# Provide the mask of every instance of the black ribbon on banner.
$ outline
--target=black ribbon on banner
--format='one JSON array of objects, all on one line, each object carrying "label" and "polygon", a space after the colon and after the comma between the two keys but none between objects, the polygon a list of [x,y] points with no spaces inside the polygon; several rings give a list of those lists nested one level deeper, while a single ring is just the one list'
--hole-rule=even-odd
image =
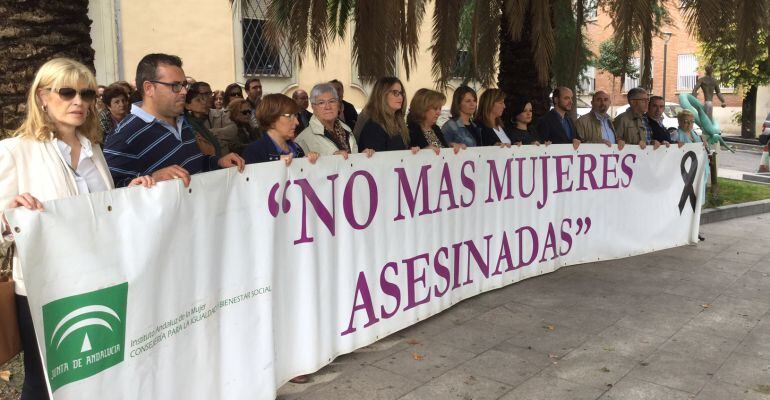
[{"label": "black ribbon on banner", "polygon": [[[678,206],[681,214],[688,199],[693,210],[695,212],[697,199],[693,185],[697,173],[698,163],[696,154],[692,151],[688,151],[683,157],[680,166],[681,175],[685,185]],[[688,169],[686,166],[686,162],[689,158],[691,162]]]}]

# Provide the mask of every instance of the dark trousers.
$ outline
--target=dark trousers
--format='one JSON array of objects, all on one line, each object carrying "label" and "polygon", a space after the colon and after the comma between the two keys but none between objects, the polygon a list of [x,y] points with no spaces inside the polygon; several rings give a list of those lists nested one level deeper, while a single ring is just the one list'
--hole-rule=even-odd
[{"label": "dark trousers", "polygon": [[21,400],[45,400],[49,399],[41,357],[35,337],[35,332],[33,324],[28,301],[26,296],[16,295],[17,314],[24,357],[24,372],[25,376],[22,391]]}]

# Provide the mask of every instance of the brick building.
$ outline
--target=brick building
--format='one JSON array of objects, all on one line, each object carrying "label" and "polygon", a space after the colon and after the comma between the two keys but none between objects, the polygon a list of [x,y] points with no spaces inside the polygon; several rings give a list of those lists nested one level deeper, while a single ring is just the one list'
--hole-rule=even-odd
[{"label": "brick building", "polygon": [[[672,34],[667,46],[666,79],[666,101],[678,103],[678,94],[684,92],[691,92],[698,77],[703,76],[705,64],[699,63],[697,59],[698,44],[694,37],[689,34],[680,9],[676,6],[677,2],[665,2],[671,19],[671,24],[664,26],[661,30]],[[638,85],[640,79],[631,79],[627,77],[624,87],[620,87],[620,78],[615,79],[615,89],[613,94],[613,76],[601,70],[589,68],[588,75],[594,77],[583,84],[582,93],[587,94],[600,90],[610,93],[614,105],[618,106],[627,104],[626,95],[627,90]],[[610,16],[600,8],[588,26],[587,33],[590,48],[598,58],[600,43],[614,36]],[[653,94],[662,96],[664,67],[664,39],[660,37],[653,37],[652,59]],[[733,113],[740,111],[742,99],[740,88],[734,89],[723,85],[721,89],[726,98],[727,108],[719,111],[719,102],[715,97],[715,116],[721,123],[728,122]],[[703,100],[701,92],[698,99]],[[637,54],[636,63],[640,62]]]}]

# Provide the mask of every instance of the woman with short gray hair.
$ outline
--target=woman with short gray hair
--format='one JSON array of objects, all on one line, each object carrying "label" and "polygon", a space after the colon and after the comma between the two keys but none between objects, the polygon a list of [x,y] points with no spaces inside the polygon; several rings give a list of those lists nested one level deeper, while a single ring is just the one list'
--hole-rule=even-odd
[{"label": "woman with short gray hair", "polygon": [[[311,90],[309,98],[313,112],[308,127],[299,134],[295,141],[306,153],[313,151],[323,155],[342,155],[346,160],[350,153],[359,153],[358,145],[350,127],[338,119],[340,102],[335,86],[329,83],[316,84]],[[370,148],[363,151],[369,158],[374,152]]]}]

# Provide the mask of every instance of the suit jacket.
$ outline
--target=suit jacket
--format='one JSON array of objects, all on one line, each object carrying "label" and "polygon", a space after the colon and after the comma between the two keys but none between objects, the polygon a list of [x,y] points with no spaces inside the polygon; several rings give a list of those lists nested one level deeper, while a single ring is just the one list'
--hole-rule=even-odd
[{"label": "suit jacket", "polygon": [[580,139],[574,123],[569,116],[565,116],[567,123],[571,126],[574,137],[570,138],[561,123],[562,118],[554,108],[541,117],[537,124],[537,131],[540,138],[543,142],[548,141],[552,142],[554,144],[571,144],[574,138]]}]

